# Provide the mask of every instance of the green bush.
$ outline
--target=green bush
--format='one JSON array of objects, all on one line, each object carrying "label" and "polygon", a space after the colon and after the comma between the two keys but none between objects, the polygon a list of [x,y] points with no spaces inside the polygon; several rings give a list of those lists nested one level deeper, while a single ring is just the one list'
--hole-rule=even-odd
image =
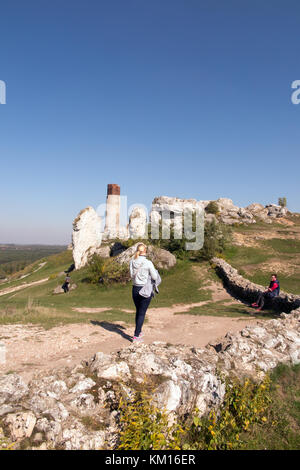
[{"label": "green bush", "polygon": [[90,283],[95,284],[100,284],[109,285],[115,283],[127,283],[130,279],[129,267],[125,264],[120,264],[112,258],[102,258],[98,255],[94,255],[91,260],[88,267],[87,272],[87,279]]},{"label": "green bush", "polygon": [[212,410],[207,417],[198,417],[198,409],[192,419],[192,423],[184,437],[185,442],[183,446],[185,450],[189,449],[196,450],[222,450],[241,449],[245,448],[246,443],[241,439],[241,435],[245,435],[255,423],[265,424],[269,421],[268,412],[268,408],[271,402],[270,387],[270,379],[267,375],[262,383],[256,383],[248,379],[242,383],[237,380],[226,381],[226,390],[225,399],[218,413]]},{"label": "green bush", "polygon": [[263,426],[271,424],[268,409],[272,401],[270,391],[271,382],[268,374],[260,384],[248,379],[241,383],[238,379],[227,379],[225,398],[223,403],[218,412],[212,409],[208,416],[199,416],[199,409],[181,423],[169,424],[167,414],[152,404],[150,393],[145,391],[135,393],[131,400],[120,400],[120,421],[122,428],[119,439],[118,450],[220,450],[243,449],[247,446],[244,439],[256,424]]},{"label": "green bush", "polygon": [[209,214],[213,214],[217,215],[219,213],[219,209],[218,205],[216,201],[210,201],[208,205],[206,206],[205,211]]},{"label": "green bush", "polygon": [[[182,239],[174,239],[174,227],[171,225],[170,232],[170,239],[164,239],[160,238],[156,240],[151,241],[152,244],[169,251],[175,255],[178,259],[209,260],[213,257],[221,254],[227,246],[231,240],[232,230],[229,226],[212,221],[213,222],[206,222],[204,229],[204,244],[201,250],[186,250],[186,243],[194,241],[195,240],[189,240],[183,236]],[[193,231],[196,231],[196,222],[194,216],[193,221]],[[160,225],[160,236],[161,234],[161,223]],[[150,226],[149,228],[149,234],[150,232]]]},{"label": "green bush", "polygon": [[166,413],[153,405],[150,394],[145,391],[140,392],[136,392],[134,396],[131,400],[125,400],[121,399],[119,407],[120,415],[120,422],[122,426],[118,448],[118,450],[164,450],[169,449],[176,450],[180,450],[180,436],[183,431],[181,427],[175,424],[171,425],[168,422],[168,417]]},{"label": "green bush", "polygon": [[194,255],[195,259],[200,260],[209,260],[216,256],[220,255],[225,249],[231,241],[231,236],[232,232],[231,228],[225,225],[220,224],[213,221],[205,224],[204,235],[204,244],[201,250],[198,250]]},{"label": "green bush", "polygon": [[278,205],[280,205],[282,207],[286,207],[287,205],[287,201],[286,197],[279,197],[278,200]]}]

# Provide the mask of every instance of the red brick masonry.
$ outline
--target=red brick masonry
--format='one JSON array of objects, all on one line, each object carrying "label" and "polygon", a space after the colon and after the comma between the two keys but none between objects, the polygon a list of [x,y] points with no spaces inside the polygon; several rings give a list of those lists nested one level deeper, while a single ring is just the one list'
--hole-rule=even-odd
[{"label": "red brick masonry", "polygon": [[108,184],[107,187],[107,195],[120,195],[120,186],[116,184]]}]

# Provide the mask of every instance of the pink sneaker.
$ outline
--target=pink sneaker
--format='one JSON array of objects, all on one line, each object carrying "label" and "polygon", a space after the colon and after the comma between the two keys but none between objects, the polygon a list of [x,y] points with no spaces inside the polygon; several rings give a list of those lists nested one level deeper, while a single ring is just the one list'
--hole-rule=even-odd
[{"label": "pink sneaker", "polygon": [[132,344],[133,343],[141,343],[143,342],[143,338],[139,336],[140,337],[133,336]]}]

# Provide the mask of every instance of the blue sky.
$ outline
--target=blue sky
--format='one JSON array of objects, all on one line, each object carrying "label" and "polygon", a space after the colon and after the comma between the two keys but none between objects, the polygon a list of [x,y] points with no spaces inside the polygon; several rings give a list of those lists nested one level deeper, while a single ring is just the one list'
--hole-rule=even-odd
[{"label": "blue sky", "polygon": [[1,46],[0,77],[7,86],[6,105],[0,105],[0,145],[1,171],[0,200],[0,242],[31,243],[69,243],[71,234],[72,221],[80,210],[88,205],[97,206],[105,201],[107,183],[118,183],[129,204],[142,203],[149,207],[153,198],[162,195],[201,199],[232,198],[237,205],[245,206],[253,202],[276,203],[279,196],[286,196],[290,210],[300,211],[299,170],[300,105],[291,104],[291,83],[300,78],[299,61],[299,27],[300,5],[296,0],[150,0],[51,0],[10,1],[1,4],[0,42]]}]

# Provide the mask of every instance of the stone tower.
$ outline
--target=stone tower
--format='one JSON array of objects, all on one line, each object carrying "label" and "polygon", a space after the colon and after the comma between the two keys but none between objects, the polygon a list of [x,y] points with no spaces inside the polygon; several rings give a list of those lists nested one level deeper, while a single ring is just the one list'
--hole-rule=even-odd
[{"label": "stone tower", "polygon": [[104,232],[108,238],[114,238],[119,236],[120,228],[120,186],[116,184],[108,184],[107,188],[106,209],[105,224]]}]

